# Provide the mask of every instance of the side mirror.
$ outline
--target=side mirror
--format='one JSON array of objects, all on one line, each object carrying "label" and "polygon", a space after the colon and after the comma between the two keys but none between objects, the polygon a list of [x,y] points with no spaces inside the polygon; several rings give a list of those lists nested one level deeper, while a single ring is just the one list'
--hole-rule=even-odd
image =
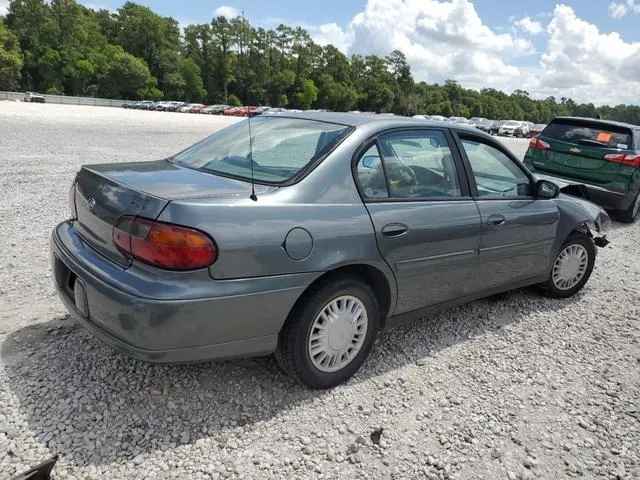
[{"label": "side mirror", "polygon": [[362,162],[363,167],[370,169],[372,169],[377,168],[380,163],[380,160],[378,156],[376,156],[370,155],[372,156],[367,156],[363,157]]},{"label": "side mirror", "polygon": [[551,199],[559,197],[560,190],[558,186],[554,183],[546,180],[539,180],[536,184],[536,193],[538,198],[547,199]]},{"label": "side mirror", "polygon": [[440,146],[439,142],[434,138],[433,137],[429,137],[429,143],[431,147],[435,148],[439,148]]}]

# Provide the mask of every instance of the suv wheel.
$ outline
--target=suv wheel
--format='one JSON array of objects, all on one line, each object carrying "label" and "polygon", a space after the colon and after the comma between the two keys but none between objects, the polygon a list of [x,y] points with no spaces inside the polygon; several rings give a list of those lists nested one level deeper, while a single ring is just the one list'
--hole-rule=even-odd
[{"label": "suv wheel", "polygon": [[333,387],[347,380],[360,368],[371,351],[378,328],[380,314],[376,298],[370,287],[355,276],[338,279],[332,278],[313,287],[293,310],[281,330],[275,356],[280,367],[291,377],[300,383],[312,388],[321,389]]},{"label": "suv wheel", "polygon": [[555,298],[567,298],[572,296],[582,289],[588,280],[592,272],[594,266],[596,255],[596,248],[592,239],[586,235],[579,233],[574,233],[569,236],[562,246],[554,261],[547,282],[542,285],[544,292],[549,296]]},{"label": "suv wheel", "polygon": [[635,199],[627,209],[623,211],[619,212],[618,217],[619,220],[625,223],[630,223],[634,222],[640,212],[640,190],[636,195]]}]

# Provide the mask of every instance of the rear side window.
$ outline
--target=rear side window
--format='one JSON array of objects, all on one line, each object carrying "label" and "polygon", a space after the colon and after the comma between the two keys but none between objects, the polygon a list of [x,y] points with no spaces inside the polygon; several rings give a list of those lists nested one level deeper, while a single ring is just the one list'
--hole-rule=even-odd
[{"label": "rear side window", "polygon": [[613,125],[570,121],[554,120],[542,131],[541,135],[549,139],[557,140],[570,143],[609,148],[624,149],[633,149],[633,138],[631,130],[626,128]]}]

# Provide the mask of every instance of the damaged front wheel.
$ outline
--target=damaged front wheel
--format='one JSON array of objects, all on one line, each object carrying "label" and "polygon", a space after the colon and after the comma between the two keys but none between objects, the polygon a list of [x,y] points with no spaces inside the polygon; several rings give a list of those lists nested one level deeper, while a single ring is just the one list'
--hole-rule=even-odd
[{"label": "damaged front wheel", "polygon": [[547,282],[541,285],[546,295],[555,298],[567,298],[574,295],[583,288],[591,275],[594,266],[596,255],[596,248],[592,238],[582,233],[573,233],[567,239],[561,247],[553,263]]}]

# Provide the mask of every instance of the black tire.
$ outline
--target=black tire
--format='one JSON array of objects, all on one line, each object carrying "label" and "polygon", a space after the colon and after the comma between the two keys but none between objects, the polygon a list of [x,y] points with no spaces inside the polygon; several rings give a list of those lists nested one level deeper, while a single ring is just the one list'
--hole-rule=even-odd
[{"label": "black tire", "polygon": [[[380,313],[377,300],[371,288],[358,277],[348,276],[339,278],[331,277],[311,287],[293,309],[280,332],[278,344],[275,354],[276,360],[281,369],[297,382],[314,389],[324,389],[333,387],[344,382],[360,369],[372,349],[379,325]],[[330,301],[344,295],[349,295],[357,298],[364,305],[367,315],[367,329],[362,346],[351,362],[335,372],[323,372],[313,365],[307,346],[315,319]]]},{"label": "black tire", "polygon": [[633,223],[638,217],[640,213],[640,190],[636,195],[630,206],[626,210],[617,212],[616,217],[619,221],[626,223]]},{"label": "black tire", "polygon": [[[554,258],[554,262],[550,270],[547,282],[541,285],[543,292],[548,296],[554,298],[570,298],[582,289],[589,279],[594,267],[596,256],[596,248],[592,238],[582,233],[572,233],[565,241],[562,245]],[[587,266],[580,280],[573,287],[566,289],[559,288],[554,282],[553,277],[554,266],[561,253],[568,247],[575,244],[582,246],[586,250],[587,258]]]}]

